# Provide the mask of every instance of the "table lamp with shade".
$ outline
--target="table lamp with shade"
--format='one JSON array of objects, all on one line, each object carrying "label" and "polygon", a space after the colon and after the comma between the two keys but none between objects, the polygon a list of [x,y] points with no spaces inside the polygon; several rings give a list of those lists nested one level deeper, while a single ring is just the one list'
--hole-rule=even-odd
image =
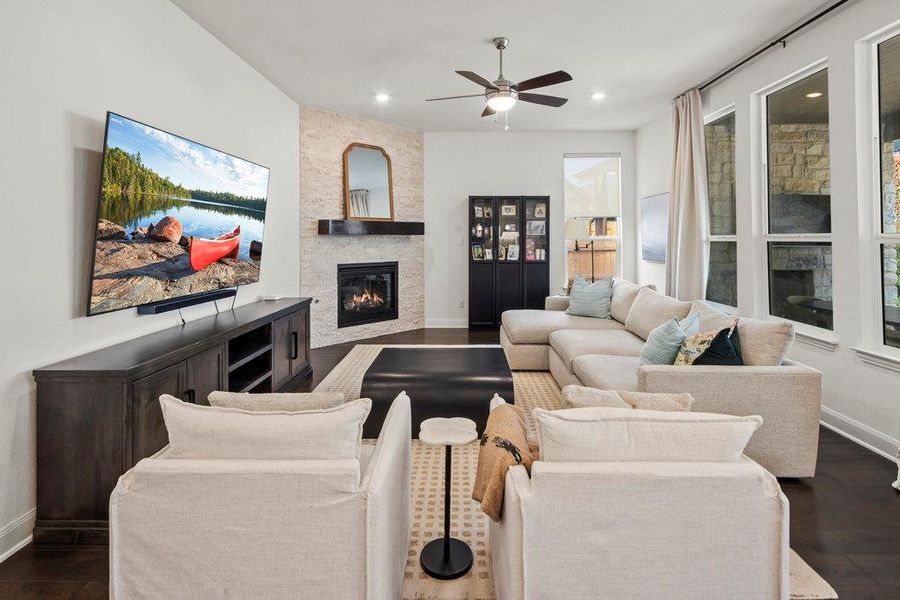
[{"label": "table lamp with shade", "polygon": [[573,218],[567,218],[565,224],[564,233],[565,239],[575,241],[575,252],[579,251],[579,239],[583,240],[587,240],[584,244],[584,248],[591,247],[591,278],[592,284],[595,280],[594,271],[594,254],[593,250],[594,240],[591,239],[590,228],[592,218],[584,217],[575,217]]}]

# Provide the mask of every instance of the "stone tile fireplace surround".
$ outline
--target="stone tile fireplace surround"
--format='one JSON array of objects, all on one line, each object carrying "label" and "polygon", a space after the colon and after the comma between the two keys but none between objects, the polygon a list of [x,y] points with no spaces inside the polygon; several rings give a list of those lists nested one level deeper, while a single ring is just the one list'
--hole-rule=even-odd
[{"label": "stone tile fireplace surround", "polygon": [[[311,346],[317,347],[424,327],[425,318],[424,297],[424,236],[373,235],[351,236],[317,235],[318,219],[343,219],[343,188],[342,153],[350,143],[359,142],[382,146],[391,157],[392,167],[395,219],[399,221],[424,221],[424,139],[423,132],[302,106],[300,112],[301,295],[312,297],[311,314]],[[338,328],[338,264],[398,262],[398,319]]]}]

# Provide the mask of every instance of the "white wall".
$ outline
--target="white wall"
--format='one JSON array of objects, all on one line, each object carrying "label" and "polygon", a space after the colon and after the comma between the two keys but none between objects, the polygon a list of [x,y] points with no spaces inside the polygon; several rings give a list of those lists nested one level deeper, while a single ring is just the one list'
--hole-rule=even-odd
[{"label": "white wall", "polygon": [[634,169],[634,133],[629,131],[565,132],[509,132],[480,133],[425,133],[426,301],[426,325],[440,327],[467,326],[468,308],[459,306],[459,302],[468,300],[468,195],[550,195],[550,279],[551,293],[556,293],[564,282],[565,268],[563,236],[564,213],[563,198],[564,181],[563,158],[565,153],[620,153],[622,158],[623,250],[622,267],[625,278],[633,278],[635,269],[634,238],[635,212]]},{"label": "white wall", "polygon": [[636,281],[642,284],[655,284],[659,290],[665,291],[665,264],[645,261],[641,259],[641,243],[640,198],[670,192],[673,155],[673,136],[671,112],[666,112],[639,128],[635,133],[636,177],[636,212],[637,216],[636,233]]},{"label": "white wall", "polygon": [[[733,104],[736,111],[736,193],[738,245],[738,289],[740,313],[765,317],[769,309],[766,294],[766,259],[762,217],[760,99],[754,93],[824,58],[829,65],[830,140],[834,263],[833,272],[835,318],[833,335],[824,335],[801,328],[797,329],[837,343],[833,351],[798,339],[790,357],[824,371],[823,422],[887,454],[894,454],[900,437],[900,373],[863,363],[853,347],[872,348],[877,341],[872,317],[878,304],[879,291],[872,239],[872,192],[868,184],[871,141],[869,101],[865,82],[869,65],[856,42],[900,19],[900,4],[894,0],[868,0],[849,5],[788,42],[787,48],[773,50],[704,92],[704,110],[708,114]],[[638,134],[639,161],[650,152],[671,152],[671,134],[661,131],[669,128],[668,119],[659,119],[642,127]],[[639,178],[645,166],[640,163]]]},{"label": "white wall", "polygon": [[[29,371],[49,363],[180,323],[175,313],[139,317],[133,309],[89,318],[84,317],[106,110],[112,110],[270,167],[271,173],[261,282],[241,289],[237,303],[247,303],[261,294],[299,294],[299,195],[298,106],[167,0],[63,0],[51,2],[3,2],[0,37],[0,220],[4,225],[4,262],[0,300],[0,541],[0,556],[31,533],[35,495],[34,385]],[[213,312],[212,306],[204,305],[184,314],[191,318]]]}]

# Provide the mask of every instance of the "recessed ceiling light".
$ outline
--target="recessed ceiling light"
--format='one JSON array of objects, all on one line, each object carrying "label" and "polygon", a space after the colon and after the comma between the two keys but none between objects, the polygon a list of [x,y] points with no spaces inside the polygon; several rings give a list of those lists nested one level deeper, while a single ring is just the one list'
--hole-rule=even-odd
[{"label": "recessed ceiling light", "polygon": [[812,92],[807,94],[806,95],[807,98],[818,98],[824,95],[823,94],[822,92]]},{"label": "recessed ceiling light", "polygon": [[390,95],[389,95],[385,93],[379,93],[375,95],[375,99],[380,103],[384,103],[390,100]]},{"label": "recessed ceiling light", "polygon": [[605,98],[605,94],[601,92],[596,92],[591,94],[591,99],[597,101],[601,100]]}]

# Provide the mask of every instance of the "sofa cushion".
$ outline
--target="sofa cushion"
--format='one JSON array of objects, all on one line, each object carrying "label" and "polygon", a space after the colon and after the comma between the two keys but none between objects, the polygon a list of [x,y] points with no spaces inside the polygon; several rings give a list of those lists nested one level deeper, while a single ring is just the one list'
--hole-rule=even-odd
[{"label": "sofa cushion", "polygon": [[[741,359],[746,366],[777,366],[783,363],[794,339],[794,326],[789,322],[778,319],[757,319],[740,317],[738,324]],[[704,301],[696,301],[692,303],[691,314],[699,313],[701,330],[716,330],[729,326],[735,317],[719,310]]]},{"label": "sofa cushion", "polygon": [[162,395],[160,402],[169,440],[168,458],[303,460],[328,459],[359,459],[362,427],[371,409],[371,399],[355,400],[330,409],[301,412],[254,412],[231,408],[222,408],[185,403],[169,395]]},{"label": "sofa cushion", "polygon": [[570,293],[569,305],[566,311],[568,314],[606,319],[610,318],[610,302],[612,294],[612,277],[607,277],[593,283],[588,283],[585,278],[579,276],[572,287]]},{"label": "sofa cushion", "polygon": [[610,309],[612,318],[624,324],[633,303],[642,287],[642,286],[626,280],[615,278],[613,284],[613,292]]},{"label": "sofa cushion", "polygon": [[692,306],[691,302],[683,302],[659,293],[648,288],[642,288],[638,294],[625,321],[625,329],[637,335],[646,340],[652,330],[671,319],[684,319],[688,314]]},{"label": "sofa cushion", "polygon": [[573,362],[572,371],[585,386],[608,390],[615,390],[638,391],[638,368],[641,360],[636,356],[620,356],[593,354],[579,356]]},{"label": "sofa cushion", "polygon": [[627,408],[644,410],[674,411],[679,412],[690,411],[694,401],[694,397],[687,393],[654,393],[604,390],[576,385],[567,385],[562,390],[562,399],[564,408],[590,407]]},{"label": "sofa cushion", "polygon": [[549,339],[550,346],[554,349],[567,368],[572,372],[572,362],[579,356],[589,354],[596,354],[630,356],[639,356],[644,343],[638,336],[623,330],[612,330],[606,331],[565,329],[556,331],[550,334]]},{"label": "sofa cushion", "polygon": [[550,333],[563,329],[623,330],[625,326],[614,320],[570,315],[563,311],[551,311],[527,309],[505,311],[502,315],[502,323],[506,334],[513,343],[520,344],[548,344]]},{"label": "sofa cushion", "polygon": [[763,423],[760,416],[733,416],[708,413],[672,412],[611,408],[576,408],[551,411],[535,407],[533,414],[538,422],[541,461],[553,462],[738,462],[753,433]]},{"label": "sofa cushion", "polygon": [[340,392],[279,393],[246,393],[215,391],[208,394],[208,402],[212,407],[235,408],[250,411],[269,411],[292,412],[332,408],[343,404],[345,399],[344,394]]}]

